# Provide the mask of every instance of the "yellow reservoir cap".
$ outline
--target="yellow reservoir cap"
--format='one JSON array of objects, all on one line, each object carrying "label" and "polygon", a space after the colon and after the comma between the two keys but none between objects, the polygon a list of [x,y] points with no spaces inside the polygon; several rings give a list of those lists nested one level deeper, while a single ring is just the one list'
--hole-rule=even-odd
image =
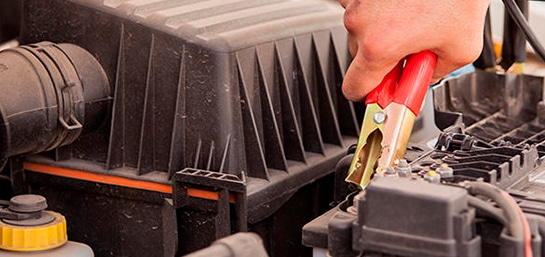
[{"label": "yellow reservoir cap", "polygon": [[8,224],[0,220],[0,249],[15,251],[36,251],[53,249],[62,245],[68,241],[66,220],[64,216],[58,213],[50,211],[41,211],[55,217],[55,219],[51,222],[43,225],[35,226],[17,226]]}]

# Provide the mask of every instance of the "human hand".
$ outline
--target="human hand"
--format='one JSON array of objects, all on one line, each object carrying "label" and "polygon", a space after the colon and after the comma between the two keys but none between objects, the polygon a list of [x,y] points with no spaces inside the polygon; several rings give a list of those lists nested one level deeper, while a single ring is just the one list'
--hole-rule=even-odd
[{"label": "human hand", "polygon": [[397,63],[408,55],[426,50],[430,50],[438,56],[436,68],[432,80],[436,81],[453,71],[470,63],[477,59],[482,49],[483,34],[486,11],[490,0],[445,0],[441,1],[419,0],[340,0],[341,4],[345,9],[344,23],[349,33],[349,50],[354,58],[346,73],[342,87],[344,96],[352,101],[359,101],[379,84],[385,76]]}]

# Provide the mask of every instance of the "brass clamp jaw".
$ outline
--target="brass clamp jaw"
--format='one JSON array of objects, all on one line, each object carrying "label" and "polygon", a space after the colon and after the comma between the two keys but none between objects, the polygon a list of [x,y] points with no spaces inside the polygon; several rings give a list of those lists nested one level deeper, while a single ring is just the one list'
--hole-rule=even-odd
[{"label": "brass clamp jaw", "polygon": [[436,55],[429,51],[424,51],[407,57],[406,61],[401,61],[393,70],[388,73],[379,86],[368,95],[366,101],[367,105],[358,142],[354,156],[345,181],[359,185],[363,190],[369,184],[372,176],[375,172],[382,176],[388,167],[393,167],[396,160],[403,159],[415,120],[419,112],[434,71],[436,62]]}]

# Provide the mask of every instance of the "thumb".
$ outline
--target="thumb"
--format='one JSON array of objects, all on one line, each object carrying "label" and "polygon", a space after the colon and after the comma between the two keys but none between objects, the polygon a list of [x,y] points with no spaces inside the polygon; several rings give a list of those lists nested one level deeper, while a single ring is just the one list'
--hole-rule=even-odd
[{"label": "thumb", "polygon": [[342,89],[344,95],[348,100],[356,102],[362,101],[365,96],[380,84],[384,77],[397,65],[398,61],[388,62],[381,64],[378,62],[372,64],[367,61],[360,55],[356,55],[349,67],[343,80]]}]

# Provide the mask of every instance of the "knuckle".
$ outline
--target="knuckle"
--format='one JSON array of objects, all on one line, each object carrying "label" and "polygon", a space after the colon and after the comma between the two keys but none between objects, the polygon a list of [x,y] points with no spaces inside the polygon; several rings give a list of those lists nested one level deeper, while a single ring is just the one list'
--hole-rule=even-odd
[{"label": "knuckle", "polygon": [[344,14],[343,21],[346,28],[349,32],[350,32],[354,31],[357,27],[358,23],[357,15],[350,9],[346,9]]},{"label": "knuckle", "polygon": [[361,41],[361,50],[366,60],[371,60],[369,61],[376,60],[382,58],[386,51],[384,45],[380,44],[380,42],[374,38],[369,38],[367,37]]}]

